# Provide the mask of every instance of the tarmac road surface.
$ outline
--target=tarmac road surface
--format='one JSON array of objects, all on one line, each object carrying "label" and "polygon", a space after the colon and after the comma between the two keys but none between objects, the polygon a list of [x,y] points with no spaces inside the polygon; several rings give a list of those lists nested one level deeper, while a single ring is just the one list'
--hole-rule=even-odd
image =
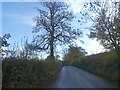
[{"label": "tarmac road surface", "polygon": [[58,77],[54,83],[52,84],[50,88],[116,88],[115,86],[111,85],[108,81],[104,80],[101,78],[89,73],[89,72],[83,70],[76,67],[70,66],[64,66],[61,71]]}]

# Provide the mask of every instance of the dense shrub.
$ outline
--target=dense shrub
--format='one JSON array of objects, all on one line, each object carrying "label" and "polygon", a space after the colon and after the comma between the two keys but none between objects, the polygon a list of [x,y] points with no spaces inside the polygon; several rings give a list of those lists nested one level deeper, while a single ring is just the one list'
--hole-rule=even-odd
[{"label": "dense shrub", "polygon": [[60,61],[56,61],[50,60],[52,61],[44,60],[39,60],[33,59],[29,60],[25,59],[8,58],[7,58],[3,59],[2,63],[2,67],[3,77],[2,84],[3,88],[36,88],[47,87],[48,82],[55,78],[56,75],[59,71],[61,67],[60,63],[58,62]]}]

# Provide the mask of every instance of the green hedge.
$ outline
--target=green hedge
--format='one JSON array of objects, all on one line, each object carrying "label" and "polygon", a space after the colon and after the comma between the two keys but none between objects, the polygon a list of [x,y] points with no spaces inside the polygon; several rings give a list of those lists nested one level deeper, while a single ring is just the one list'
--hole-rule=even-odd
[{"label": "green hedge", "polygon": [[[118,83],[119,80],[118,80],[120,77],[119,75],[120,69],[118,65],[120,62],[120,61],[117,57],[117,54],[113,51],[109,52],[108,52],[97,54],[84,57],[81,57],[77,60],[73,60],[73,61],[72,65],[71,63],[69,64],[67,61],[67,65],[71,65],[81,68],[88,71],[89,72],[95,74],[95,75],[103,77],[103,78],[112,82],[115,84],[119,84]],[[66,65],[66,62],[65,63]]]},{"label": "green hedge", "polygon": [[36,88],[47,87],[47,84],[54,79],[57,73],[58,73],[61,68],[61,63],[60,65],[59,61],[55,61],[51,60],[52,61],[44,60],[39,60],[33,59],[29,60],[25,59],[7,58],[2,61],[2,72],[3,76],[2,83],[3,88]]}]

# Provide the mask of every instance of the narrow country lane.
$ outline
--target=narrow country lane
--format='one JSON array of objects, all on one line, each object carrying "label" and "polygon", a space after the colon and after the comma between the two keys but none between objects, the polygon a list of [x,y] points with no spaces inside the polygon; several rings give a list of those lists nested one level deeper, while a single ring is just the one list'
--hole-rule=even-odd
[{"label": "narrow country lane", "polygon": [[109,81],[104,80],[99,77],[95,77],[97,76],[91,74],[88,72],[78,68],[71,66],[64,66],[61,71],[60,74],[57,79],[52,85],[50,88],[116,88],[108,82]]}]

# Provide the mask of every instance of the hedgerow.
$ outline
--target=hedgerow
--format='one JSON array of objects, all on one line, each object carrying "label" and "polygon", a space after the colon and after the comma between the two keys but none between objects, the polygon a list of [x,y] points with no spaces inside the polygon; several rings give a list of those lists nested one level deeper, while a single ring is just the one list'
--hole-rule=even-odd
[{"label": "hedgerow", "polygon": [[78,57],[80,58],[76,60],[75,58],[74,60],[75,56],[72,60],[73,60],[71,64],[71,60],[70,63],[68,61],[70,60],[67,60],[67,64],[66,63],[66,62],[65,60],[64,65],[70,65],[72,65],[88,71],[89,72],[93,74],[101,77],[107,80],[112,82],[112,83],[117,85],[120,83],[118,83],[120,76],[120,72],[119,74],[120,70],[119,65],[120,61],[117,56],[117,54],[113,51],[109,51],[111,52],[106,52],[98,54],[91,55],[82,57]]},{"label": "hedgerow", "polygon": [[3,78],[2,81],[2,87],[5,88],[41,88],[48,87],[50,82],[55,78],[57,74],[60,70],[61,69],[61,65],[59,61],[49,60],[38,60],[34,59],[28,60],[23,58],[19,59],[15,58],[5,58],[4,60],[3,58],[2,65],[2,75],[3,73],[2,78]]}]

